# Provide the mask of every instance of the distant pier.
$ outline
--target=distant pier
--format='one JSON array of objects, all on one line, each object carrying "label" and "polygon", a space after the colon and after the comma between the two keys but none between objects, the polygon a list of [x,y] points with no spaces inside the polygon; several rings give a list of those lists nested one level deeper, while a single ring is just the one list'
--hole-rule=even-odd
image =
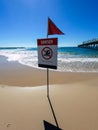
[{"label": "distant pier", "polygon": [[98,49],[98,37],[97,39],[87,40],[89,41],[85,41],[81,44],[77,46],[79,47],[84,48],[94,49]]}]

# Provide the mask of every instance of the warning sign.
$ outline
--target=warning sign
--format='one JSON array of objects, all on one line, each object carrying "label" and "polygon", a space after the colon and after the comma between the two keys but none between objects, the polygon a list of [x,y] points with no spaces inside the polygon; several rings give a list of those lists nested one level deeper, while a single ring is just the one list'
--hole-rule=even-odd
[{"label": "warning sign", "polygon": [[46,39],[39,39],[37,40],[38,48],[38,66],[41,67],[48,68],[57,69],[57,49],[58,39],[56,38],[48,38]]}]

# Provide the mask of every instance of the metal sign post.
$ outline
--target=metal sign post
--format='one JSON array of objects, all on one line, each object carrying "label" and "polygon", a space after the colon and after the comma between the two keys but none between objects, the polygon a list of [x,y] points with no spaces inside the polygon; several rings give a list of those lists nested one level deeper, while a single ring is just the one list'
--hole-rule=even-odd
[{"label": "metal sign post", "polygon": [[[52,106],[52,105],[49,94],[50,94],[49,91],[49,68],[53,69],[57,69],[57,51],[58,39],[56,38],[48,38],[48,37],[45,39],[39,39],[37,40],[38,48],[38,66],[40,67],[47,68],[47,96],[50,106],[56,125],[55,128],[58,128],[58,130],[62,130],[60,129],[59,128],[59,127],[56,117],[54,110]],[[44,122],[45,128],[45,130],[51,130],[52,126],[51,128],[51,125],[54,126],[52,125],[53,124],[48,123],[48,127],[45,127],[47,126],[47,122],[46,121]],[[47,128],[49,128],[49,124],[50,124],[50,129]]]},{"label": "metal sign post", "polygon": [[58,39],[56,38],[48,38],[46,39],[39,39],[37,40],[38,48],[38,66],[40,67],[47,68],[47,97],[49,97],[49,68],[53,69],[57,69],[57,49]]}]

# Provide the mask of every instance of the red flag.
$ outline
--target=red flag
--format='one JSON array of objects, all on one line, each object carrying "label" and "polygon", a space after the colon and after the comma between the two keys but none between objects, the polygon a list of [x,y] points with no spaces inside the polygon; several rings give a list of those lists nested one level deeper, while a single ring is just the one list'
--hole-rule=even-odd
[{"label": "red flag", "polygon": [[64,34],[52,21],[49,17],[48,19],[48,35],[59,34]]}]

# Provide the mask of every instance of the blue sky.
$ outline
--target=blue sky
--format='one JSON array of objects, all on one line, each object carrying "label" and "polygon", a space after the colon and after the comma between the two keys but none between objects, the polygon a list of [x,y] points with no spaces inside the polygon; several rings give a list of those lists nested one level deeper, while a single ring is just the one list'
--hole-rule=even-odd
[{"label": "blue sky", "polygon": [[58,37],[59,41],[59,46],[76,46],[86,40],[89,40],[94,38],[98,38],[98,0],[0,0],[0,46],[20,46],[33,47],[37,45],[37,42],[36,44],[38,38],[46,38],[47,30],[47,21],[48,17],[50,17],[54,23],[58,26],[60,30],[64,32],[67,35],[51,35],[48,37]]}]

